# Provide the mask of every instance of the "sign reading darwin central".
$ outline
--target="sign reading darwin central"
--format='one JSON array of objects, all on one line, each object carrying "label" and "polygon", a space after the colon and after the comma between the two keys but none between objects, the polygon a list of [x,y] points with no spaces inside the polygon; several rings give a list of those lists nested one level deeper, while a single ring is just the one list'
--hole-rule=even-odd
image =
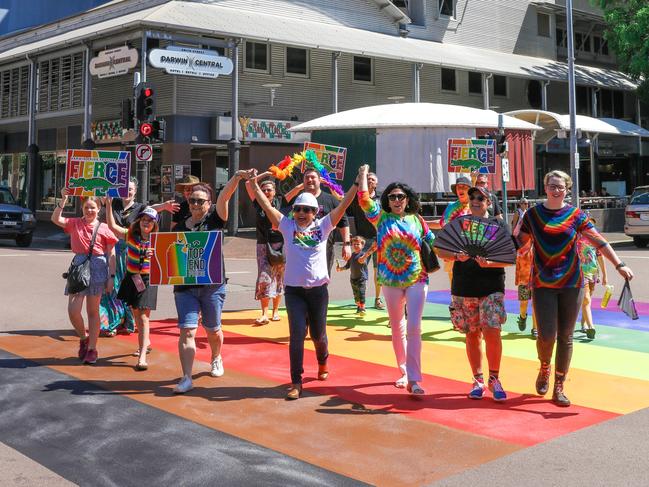
[{"label": "sign reading darwin central", "polygon": [[183,75],[207,78],[215,78],[222,74],[227,76],[233,71],[233,66],[232,62],[229,58],[221,56],[215,51],[175,46],[169,46],[165,49],[153,49],[149,54],[149,60],[152,66],[158,68],[163,69],[169,74]]}]

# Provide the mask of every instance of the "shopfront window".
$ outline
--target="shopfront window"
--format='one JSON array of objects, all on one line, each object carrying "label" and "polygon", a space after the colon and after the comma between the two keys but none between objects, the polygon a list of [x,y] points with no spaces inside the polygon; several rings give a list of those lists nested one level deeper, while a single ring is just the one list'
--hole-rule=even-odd
[{"label": "shopfront window", "polygon": [[[65,184],[66,152],[40,152],[41,161],[40,180],[39,210],[46,211],[53,211],[60,197],[61,190]],[[66,206],[65,211],[73,210],[74,198],[70,198]]]},{"label": "shopfront window", "polygon": [[0,186],[2,187],[11,188],[12,170],[12,156],[9,154],[5,154],[0,156]]}]

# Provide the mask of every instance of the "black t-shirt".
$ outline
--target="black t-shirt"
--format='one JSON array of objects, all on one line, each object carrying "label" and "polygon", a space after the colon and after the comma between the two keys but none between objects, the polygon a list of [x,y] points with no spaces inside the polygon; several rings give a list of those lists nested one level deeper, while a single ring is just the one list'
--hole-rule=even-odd
[{"label": "black t-shirt", "polygon": [[186,220],[191,214],[188,201],[184,198],[180,203],[179,211],[172,215],[172,222],[178,224]]},{"label": "black t-shirt", "polygon": [[[453,274],[451,294],[455,296],[468,297],[485,297],[493,293],[500,292],[504,293],[505,287],[505,272],[504,268],[482,268],[474,259],[470,259],[465,262],[455,261],[453,267]],[[489,218],[489,221],[497,224],[503,227],[503,222],[496,218]]]},{"label": "black t-shirt", "polygon": [[[278,231],[272,230],[272,224],[261,207],[256,200],[253,203],[256,215],[256,239],[258,244],[265,244],[269,241],[272,243],[279,243],[283,242],[282,234]],[[278,209],[288,204],[282,196],[276,196],[271,203],[273,207]]]},{"label": "black t-shirt", "polygon": [[115,221],[116,224],[124,228],[128,228],[136,219],[139,214],[146,206],[144,203],[133,202],[131,206],[125,210],[123,205],[123,201],[119,198],[112,199],[112,209]]},{"label": "black t-shirt", "polygon": [[[321,191],[319,196],[316,198],[319,205],[318,213],[316,214],[316,218],[320,219],[330,213],[333,209],[337,207],[340,202],[329,193]],[[349,227],[349,222],[345,214],[343,214],[342,218],[336,226],[336,228],[344,228]],[[334,232],[331,232],[327,240],[327,247],[333,247],[336,237]]]},{"label": "black t-shirt", "polygon": [[[356,230],[356,234],[368,239],[376,239],[377,235],[377,231],[373,224],[368,220],[365,213],[360,206],[357,198],[354,199],[347,211],[349,215],[354,217],[355,226]],[[380,205],[380,194],[376,193],[370,198],[375,201]]]},{"label": "black t-shirt", "polygon": [[[222,230],[227,226],[227,222],[220,218],[216,209],[216,205],[213,204],[208,211],[204,218],[195,225],[189,225],[189,217],[182,221],[172,230],[176,232],[201,231]],[[193,288],[202,287],[199,285],[174,285],[174,292],[178,292],[187,290]],[[221,262],[223,270],[223,276],[225,281],[225,268],[223,255],[221,255]]]}]

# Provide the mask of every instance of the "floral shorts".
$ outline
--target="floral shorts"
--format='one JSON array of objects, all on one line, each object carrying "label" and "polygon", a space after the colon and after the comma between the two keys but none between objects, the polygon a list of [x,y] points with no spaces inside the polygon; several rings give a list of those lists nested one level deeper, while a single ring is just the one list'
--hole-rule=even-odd
[{"label": "floral shorts", "polygon": [[504,306],[504,293],[494,293],[484,297],[466,297],[452,296],[451,306],[449,307],[452,323],[455,329],[462,333],[466,333],[487,327],[496,328],[500,329],[502,324],[505,323],[507,316]]},{"label": "floral shorts", "polygon": [[529,301],[531,298],[531,289],[529,285],[518,285],[518,300],[521,301]]}]

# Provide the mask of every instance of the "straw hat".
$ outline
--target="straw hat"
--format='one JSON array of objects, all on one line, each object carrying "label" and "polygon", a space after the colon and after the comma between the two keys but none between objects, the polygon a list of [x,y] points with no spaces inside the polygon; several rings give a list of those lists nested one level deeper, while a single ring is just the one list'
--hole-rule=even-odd
[{"label": "straw hat", "polygon": [[183,178],[182,182],[176,184],[175,189],[176,192],[183,192],[186,186],[193,186],[200,183],[200,179],[197,177],[192,175],[188,175]]}]

